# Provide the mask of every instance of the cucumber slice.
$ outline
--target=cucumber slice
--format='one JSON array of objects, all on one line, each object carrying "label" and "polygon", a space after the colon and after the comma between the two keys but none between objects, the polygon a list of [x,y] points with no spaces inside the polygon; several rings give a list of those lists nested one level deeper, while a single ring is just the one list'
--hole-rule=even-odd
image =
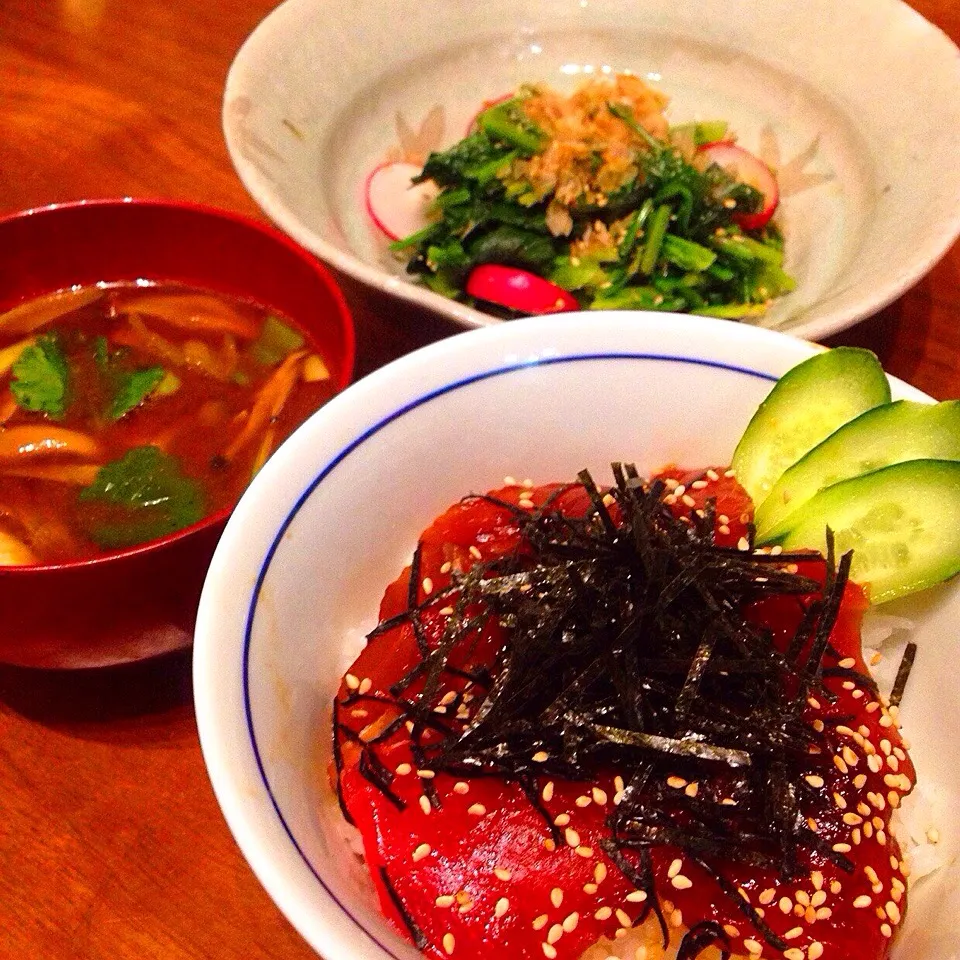
[{"label": "cucumber slice", "polygon": [[749,423],[734,453],[732,466],[741,485],[747,490],[756,508],[760,506],[784,471],[843,424],[869,409],[890,401],[889,383],[876,356],[866,349],[839,347],[816,355],[794,367],[778,380]]},{"label": "cucumber slice", "polygon": [[756,534],[759,541],[821,490],[834,484],[895,463],[918,459],[960,460],[960,400],[933,404],[902,400],[875,407],[843,425],[787,470],[779,479],[755,513]]},{"label": "cucumber slice", "polygon": [[833,530],[837,557],[850,549],[854,550],[850,578],[868,587],[871,603],[881,603],[935,585],[960,571],[960,462],[922,459],[888,466],[833,485],[819,492],[770,534],[766,542],[779,542],[785,550],[808,548],[826,551],[826,528]]}]

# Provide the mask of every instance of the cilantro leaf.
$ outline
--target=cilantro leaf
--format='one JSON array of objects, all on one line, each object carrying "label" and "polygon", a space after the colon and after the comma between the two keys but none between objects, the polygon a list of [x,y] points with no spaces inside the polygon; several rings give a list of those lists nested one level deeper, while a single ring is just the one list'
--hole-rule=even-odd
[{"label": "cilantro leaf", "polygon": [[111,419],[118,420],[137,406],[156,389],[165,375],[164,367],[155,366],[139,370],[118,372],[115,382],[115,393],[108,412]]},{"label": "cilantro leaf", "polygon": [[94,342],[93,354],[95,363],[106,386],[109,399],[107,403],[106,416],[115,421],[120,419],[136,407],[159,386],[166,373],[163,367],[157,366],[139,369],[130,369],[126,361],[127,351],[123,350],[110,351],[106,337],[98,336]]},{"label": "cilantro leaf", "polygon": [[54,419],[62,419],[68,404],[68,392],[69,370],[67,360],[56,335],[45,335],[38,338],[36,343],[24,349],[12,368],[11,390],[18,405],[25,410],[45,413]]},{"label": "cilantro leaf", "polygon": [[144,446],[131,449],[121,458],[106,464],[99,470],[93,483],[79,492],[80,503],[95,504],[105,508],[92,513],[89,534],[100,545],[107,548],[130,546],[169,534],[199,521],[205,514],[203,490],[196,480],[183,475],[178,461],[155,446]]}]

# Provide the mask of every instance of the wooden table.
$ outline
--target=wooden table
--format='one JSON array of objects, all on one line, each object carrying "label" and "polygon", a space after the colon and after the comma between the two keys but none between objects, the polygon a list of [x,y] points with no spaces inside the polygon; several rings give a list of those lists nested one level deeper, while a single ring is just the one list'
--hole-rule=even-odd
[{"label": "wooden table", "polygon": [[[261,890],[228,833],[205,774],[192,709],[188,653],[155,662],[82,676],[0,669],[0,957],[45,960],[183,960],[187,958],[309,960],[313,955]],[[273,0],[4,0],[0,6],[0,212],[82,197],[131,195],[185,198],[258,214],[231,168],[220,132],[220,97],[228,65],[241,42],[274,4]],[[834,341],[870,346],[892,372],[939,398],[960,397],[960,248],[956,246],[932,273],[896,303]],[[454,329],[343,279],[358,330],[358,375]],[[960,41],[960,5],[954,0],[914,0],[919,11]]]}]

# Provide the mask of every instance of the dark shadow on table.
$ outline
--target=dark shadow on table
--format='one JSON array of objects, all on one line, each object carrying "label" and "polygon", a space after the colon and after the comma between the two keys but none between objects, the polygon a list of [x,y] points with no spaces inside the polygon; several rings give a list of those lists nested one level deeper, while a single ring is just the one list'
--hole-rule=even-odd
[{"label": "dark shadow on table", "polygon": [[139,741],[169,740],[172,726],[181,727],[186,717],[192,729],[192,701],[191,650],[185,649],[139,662],[91,669],[51,670],[0,665],[0,701],[14,711],[34,721],[48,726],[65,728],[72,735],[93,739],[123,740],[126,734]]}]

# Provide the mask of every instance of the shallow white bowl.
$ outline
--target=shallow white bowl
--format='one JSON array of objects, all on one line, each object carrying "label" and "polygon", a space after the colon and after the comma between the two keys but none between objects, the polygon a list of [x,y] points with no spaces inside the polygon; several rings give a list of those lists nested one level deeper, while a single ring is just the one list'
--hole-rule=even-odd
[{"label": "shallow white bowl", "polygon": [[243,183],[268,216],[303,245],[357,279],[472,328],[501,321],[413,284],[365,213],[362,187],[369,172],[403,141],[416,137],[424,150],[458,141],[481,102],[536,80],[567,90],[591,73],[628,70],[646,77],[671,97],[670,120],[728,119],[744,145],[778,167],[784,199],[778,216],[787,236],[787,268],[798,279],[798,290],[776,302],[762,323],[814,340],[848,327],[896,298],[930,269],[960,232],[960,58],[955,44],[899,0],[741,0],[707,3],[702,0],[460,0],[356,0],[343,5],[319,0],[287,0],[256,29],[237,55],[226,84],[223,119],[228,150]]},{"label": "shallow white bowl", "polygon": [[[818,348],[775,332],[675,315],[611,313],[528,319],[460,334],[402,358],[348,388],[306,423],[268,462],[234,511],[209,571],[198,619],[195,653],[195,693],[201,742],[215,791],[240,847],[269,893],[310,944],[328,960],[378,960],[418,956],[378,914],[370,883],[343,838],[342,820],[326,775],[330,760],[330,708],[340,678],[375,619],[383,590],[409,560],[418,534],[437,513],[464,495],[498,486],[506,474],[542,482],[571,479],[585,466],[602,479],[611,460],[634,460],[643,472],[672,461],[689,466],[729,462],[736,440],[774,379]],[[920,650],[901,714],[947,855],[957,857],[960,833],[954,814],[960,807],[960,673],[955,669],[960,588],[953,583],[897,607],[916,619]],[[916,889],[896,958],[943,960],[959,949],[957,872],[943,870]],[[896,381],[896,396],[921,399],[919,392]]]}]

